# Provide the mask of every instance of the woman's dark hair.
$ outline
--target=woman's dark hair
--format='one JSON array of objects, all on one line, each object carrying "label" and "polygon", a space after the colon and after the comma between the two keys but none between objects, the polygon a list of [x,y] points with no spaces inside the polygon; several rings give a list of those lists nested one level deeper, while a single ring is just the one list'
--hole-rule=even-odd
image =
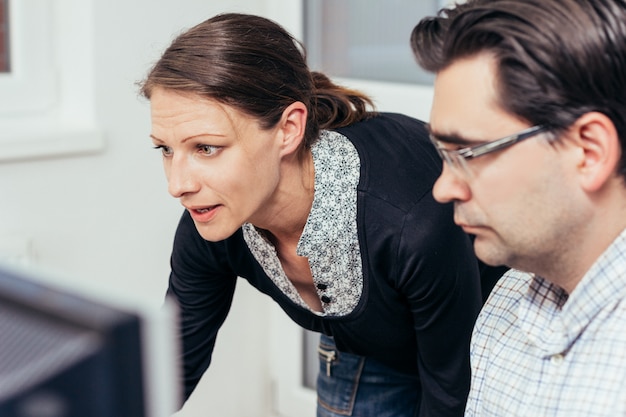
[{"label": "woman's dark hair", "polygon": [[495,57],[497,70],[497,85],[499,104],[506,110],[533,124],[548,124],[556,135],[564,131],[582,115],[591,111],[601,112],[612,120],[617,130],[622,148],[621,175],[626,176],[626,2],[622,0],[471,0],[466,3],[442,10],[437,16],[423,19],[414,29],[411,35],[411,46],[419,64],[427,70],[435,72],[441,71],[459,59],[485,53]]},{"label": "woman's dark hair", "polygon": [[140,86],[142,95],[150,99],[153,90],[158,87],[170,90],[194,94],[229,105],[257,119],[262,128],[269,129],[277,123],[286,107],[297,101],[304,103],[309,111],[303,143],[308,148],[318,138],[320,129],[330,129],[346,126],[369,117],[368,106],[373,107],[372,99],[359,92],[336,85],[322,73],[310,71],[307,65],[303,46],[284,29],[273,21],[254,15],[229,13],[218,15],[201,23],[178,36],[165,51]]}]

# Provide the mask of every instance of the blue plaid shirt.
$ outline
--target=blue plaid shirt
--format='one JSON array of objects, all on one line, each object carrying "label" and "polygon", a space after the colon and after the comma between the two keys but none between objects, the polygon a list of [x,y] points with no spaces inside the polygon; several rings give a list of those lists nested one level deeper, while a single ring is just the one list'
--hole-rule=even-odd
[{"label": "blue plaid shirt", "polygon": [[467,417],[552,416],[582,417],[599,416],[626,416],[626,230],[619,236],[594,264],[569,296],[564,290],[537,276],[512,269],[501,279],[480,314],[474,329],[471,345],[472,381],[466,412]]}]

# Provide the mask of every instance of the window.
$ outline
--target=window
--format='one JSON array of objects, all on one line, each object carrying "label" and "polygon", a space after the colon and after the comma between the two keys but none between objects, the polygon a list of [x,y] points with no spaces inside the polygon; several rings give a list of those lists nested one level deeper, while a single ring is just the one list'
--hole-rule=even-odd
[{"label": "window", "polygon": [[0,73],[5,72],[9,72],[10,68],[9,43],[9,32],[8,9],[8,4],[9,0],[0,0]]},{"label": "window", "polygon": [[94,97],[93,92],[92,21],[92,0],[21,0],[12,2],[0,0],[0,6],[3,38],[0,42],[0,53],[5,63],[5,70],[0,73],[0,161],[97,151],[103,147],[102,136],[95,125]]},{"label": "window", "polygon": [[391,0],[387,1],[373,0],[309,0],[304,2],[304,39],[307,49],[307,56],[310,67],[337,77],[418,84],[432,84],[433,76],[419,68],[413,59],[409,41],[410,34],[419,17],[436,14],[439,5],[439,1]]}]

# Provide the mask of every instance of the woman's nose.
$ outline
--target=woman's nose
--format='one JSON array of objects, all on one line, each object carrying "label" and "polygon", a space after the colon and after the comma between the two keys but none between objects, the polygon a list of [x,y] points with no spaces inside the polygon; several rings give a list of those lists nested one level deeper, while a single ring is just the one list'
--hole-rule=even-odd
[{"label": "woman's nose", "polygon": [[173,158],[168,169],[168,173],[167,177],[168,183],[168,190],[171,195],[176,198],[179,198],[187,194],[199,191],[200,185],[199,187],[200,182],[193,170],[189,165],[185,158]]}]

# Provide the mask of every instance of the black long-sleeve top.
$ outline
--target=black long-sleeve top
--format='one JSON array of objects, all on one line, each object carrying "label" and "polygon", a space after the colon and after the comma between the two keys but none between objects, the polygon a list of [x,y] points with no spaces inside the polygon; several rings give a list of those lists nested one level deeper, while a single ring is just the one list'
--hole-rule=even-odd
[{"label": "black long-sleeve top", "polygon": [[315,313],[286,294],[267,273],[252,252],[244,236],[243,228],[221,242],[207,242],[199,235],[188,213],[183,214],[175,236],[168,293],[178,301],[181,311],[185,392],[189,396],[210,363],[217,332],[228,314],[238,277],[248,280],[250,284],[276,301],[295,322],[307,329],[333,336],[339,350],[370,357],[406,373],[419,375],[423,389],[420,416],[461,416],[463,412],[470,381],[469,342],[473,325],[482,303],[478,264],[468,236],[454,224],[451,204],[438,204],[432,197],[432,187],[441,170],[441,161],[429,141],[424,123],[405,116],[394,114],[380,114],[375,117],[335,131],[347,138],[358,153],[359,166],[354,213],[362,273],[362,280],[357,302],[347,314],[327,315]]}]

